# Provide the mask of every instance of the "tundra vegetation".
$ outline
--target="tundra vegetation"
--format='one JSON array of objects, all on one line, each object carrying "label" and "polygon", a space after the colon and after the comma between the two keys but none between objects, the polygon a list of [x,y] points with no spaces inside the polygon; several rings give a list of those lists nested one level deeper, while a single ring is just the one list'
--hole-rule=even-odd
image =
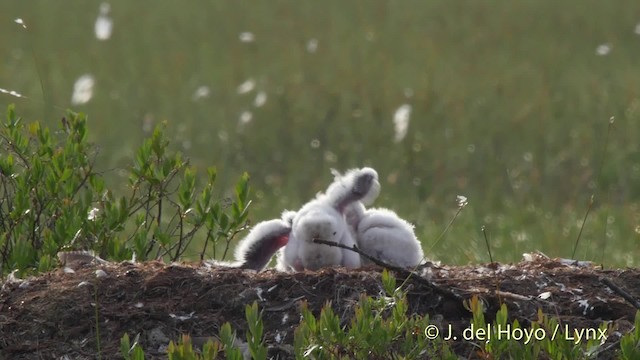
[{"label": "tundra vegetation", "polygon": [[[523,253],[535,248],[552,256],[570,257],[592,195],[595,199],[581,235],[578,257],[611,266],[636,266],[640,225],[638,148],[640,107],[635,80],[640,77],[635,61],[640,55],[638,28],[640,3],[630,0],[607,4],[594,0],[565,2],[467,3],[434,2],[390,5],[383,1],[327,2],[317,5],[209,3],[191,7],[176,3],[150,8],[143,4],[112,3],[108,15],[114,27],[108,40],[92,31],[103,11],[94,3],[77,4],[72,12],[45,2],[1,2],[0,38],[6,49],[0,88],[16,91],[29,99],[0,94],[0,106],[16,102],[23,116],[54,128],[67,107],[90,115],[90,139],[98,145],[96,168],[119,195],[126,191],[133,152],[158,124],[166,121],[174,149],[180,149],[204,183],[208,167],[216,165],[219,197],[248,170],[254,191],[252,222],[275,217],[284,208],[298,208],[331,180],[330,170],[371,166],[381,174],[382,194],[375,205],[390,208],[415,225],[427,255],[450,264],[489,261],[480,227],[486,226],[496,261],[518,261]],[[470,203],[439,242],[434,242],[457,210],[456,195],[466,196]],[[75,80],[91,89],[72,101]],[[26,28],[11,20],[21,18]],[[185,254],[198,259],[198,251]]]}]

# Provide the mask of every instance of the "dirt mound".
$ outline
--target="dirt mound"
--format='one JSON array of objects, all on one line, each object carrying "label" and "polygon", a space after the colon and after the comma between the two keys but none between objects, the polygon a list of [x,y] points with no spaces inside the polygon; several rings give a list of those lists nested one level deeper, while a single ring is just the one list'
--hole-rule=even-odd
[{"label": "dirt mound", "polygon": [[[166,265],[157,261],[141,264],[115,264],[83,265],[72,272],[62,269],[25,280],[8,280],[0,293],[0,359],[93,359],[97,357],[98,338],[102,358],[119,358],[119,342],[125,331],[133,338],[137,334],[148,358],[166,358],[164,351],[170,339],[176,339],[183,333],[191,334],[195,342],[217,334],[221,325],[228,321],[241,337],[246,326],[244,307],[256,300],[261,307],[270,357],[292,358],[293,331],[300,321],[298,302],[304,298],[316,315],[326,302],[331,301],[334,311],[347,323],[362,292],[374,296],[381,294],[380,267],[355,270],[327,269],[318,272],[280,273],[271,270],[259,273],[234,269],[189,265]],[[491,264],[475,266],[432,266],[421,270],[424,278],[411,278],[407,283],[410,312],[429,315],[443,327],[450,325],[460,331],[469,326],[471,315],[461,302],[477,293],[489,307],[486,315],[495,314],[502,302],[507,304],[510,317],[527,326],[536,319],[539,307],[573,329],[597,328],[609,320],[618,331],[610,331],[607,343],[615,345],[603,355],[611,357],[621,334],[631,328],[637,308],[621,296],[624,292],[636,299],[640,297],[640,271],[636,269],[605,270],[583,264],[562,262],[534,256],[533,260],[516,264]],[[472,356],[474,349],[471,344],[460,341],[452,345],[462,357]],[[99,318],[99,334],[95,327]]]}]

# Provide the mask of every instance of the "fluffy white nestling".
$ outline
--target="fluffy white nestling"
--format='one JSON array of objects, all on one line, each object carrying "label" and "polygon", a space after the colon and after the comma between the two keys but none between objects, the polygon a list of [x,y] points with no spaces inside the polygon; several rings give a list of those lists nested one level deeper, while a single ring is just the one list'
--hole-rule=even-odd
[{"label": "fluffy white nestling", "polygon": [[378,184],[376,171],[370,168],[349,170],[344,176],[337,176],[326,192],[320,194],[297,211],[292,220],[292,230],[287,244],[280,254],[278,260],[278,269],[288,271],[316,270],[323,267],[340,265],[349,268],[356,268],[361,266],[360,256],[352,251],[314,242],[317,239],[325,240],[352,247],[356,242],[344,215],[344,210],[353,203],[361,200],[368,194],[375,190],[371,190]]},{"label": "fluffy white nestling", "polygon": [[[424,255],[421,244],[415,235],[413,225],[404,220],[391,210],[382,208],[373,208],[367,209],[360,203],[354,203],[346,211],[346,216],[352,225],[359,248],[367,254],[385,262],[394,265],[407,268],[417,266],[423,261]],[[370,262],[363,258],[363,265]]]},{"label": "fluffy white nestling", "polygon": [[304,206],[297,214],[293,221],[291,240],[284,250],[283,259],[288,268],[296,271],[309,270],[317,270],[321,268],[339,265],[350,268],[356,268],[360,266],[360,259],[358,254],[348,250],[314,242],[317,239],[330,241],[352,247],[356,243],[349,230],[343,215],[334,208],[325,204],[320,200],[314,200]]},{"label": "fluffy white nestling", "polygon": [[[404,267],[413,267],[418,265],[423,261],[424,255],[421,244],[415,235],[413,225],[399,217],[394,211],[383,208],[366,208],[365,205],[371,205],[380,193],[380,185],[376,178],[375,183],[360,201],[351,202],[343,211],[347,222],[359,248],[367,254],[393,265]],[[336,184],[344,179],[354,175],[354,169],[343,175],[333,169],[336,181],[331,185],[336,188]],[[370,263],[366,258],[362,258],[362,265]]]},{"label": "fluffy white nestling", "polygon": [[380,191],[380,185],[377,172],[373,168],[366,167],[362,168],[349,170],[343,175],[336,170],[331,168],[331,172],[334,176],[334,180],[327,189],[325,193],[321,193],[316,197],[319,199],[325,199],[343,214],[347,206],[360,201],[366,205],[370,205],[377,197]]},{"label": "fluffy white nestling", "polygon": [[291,222],[280,219],[274,219],[257,223],[245,238],[240,241],[235,250],[235,256],[240,268],[249,269],[260,271],[268,264],[272,257],[277,251],[288,243],[291,230]]}]

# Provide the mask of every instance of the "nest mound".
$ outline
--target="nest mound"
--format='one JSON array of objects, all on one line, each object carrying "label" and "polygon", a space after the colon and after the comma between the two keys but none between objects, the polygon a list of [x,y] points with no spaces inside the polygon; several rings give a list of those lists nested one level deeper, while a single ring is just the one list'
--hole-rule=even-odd
[{"label": "nest mound", "polygon": [[[7,280],[0,293],[0,359],[97,359],[98,338],[101,358],[120,358],[119,342],[125,331],[132,338],[138,335],[148,359],[166,358],[165,349],[170,339],[177,340],[181,334],[190,334],[196,344],[218,333],[222,324],[229,322],[242,338],[246,327],[245,305],[257,301],[262,312],[269,355],[281,359],[292,358],[293,333],[300,320],[299,302],[304,299],[316,315],[328,301],[346,325],[362,293],[378,297],[382,292],[380,267],[372,267],[355,270],[332,268],[316,272],[281,273],[270,270],[259,273],[231,268],[214,268],[193,264],[165,264],[157,261],[137,264],[125,263],[84,264],[71,271],[61,269],[24,280]],[[613,325],[607,340],[612,346],[601,355],[605,358],[613,357],[621,334],[632,328],[637,305],[632,302],[640,296],[640,269],[602,269],[588,264],[535,257],[516,264],[490,264],[470,266],[431,266],[422,270],[422,277],[410,277],[405,284],[412,313],[427,314],[440,325],[461,331],[469,326],[471,314],[462,303],[476,293],[487,306],[487,323],[503,303],[507,303],[510,320],[517,319],[524,328],[537,318],[538,308],[572,329],[598,328],[606,320]],[[472,344],[459,341],[451,345],[460,356],[473,358],[475,349]],[[96,317],[99,322],[99,334],[96,333]]]}]

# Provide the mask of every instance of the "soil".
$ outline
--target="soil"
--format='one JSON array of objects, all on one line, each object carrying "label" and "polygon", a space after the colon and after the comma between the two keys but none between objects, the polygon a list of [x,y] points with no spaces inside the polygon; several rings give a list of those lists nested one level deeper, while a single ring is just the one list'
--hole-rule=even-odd
[{"label": "soil", "polygon": [[[119,352],[120,340],[126,331],[132,339],[138,334],[147,359],[166,359],[166,347],[170,339],[178,339],[181,334],[190,334],[196,344],[211,336],[217,335],[222,324],[229,321],[240,337],[244,339],[245,305],[257,301],[261,309],[265,328],[265,339],[271,358],[292,359],[293,332],[300,320],[299,302],[305,300],[316,315],[328,301],[346,325],[361,294],[381,295],[381,267],[372,267],[355,270],[329,268],[316,272],[284,273],[268,270],[260,273],[230,268],[218,268],[197,264],[164,264],[159,262],[135,263],[80,264],[73,269],[61,269],[24,280],[7,279],[0,293],[0,359],[98,359],[98,338],[101,358],[108,359],[122,358]],[[503,302],[508,306],[510,320],[517,319],[525,327],[538,318],[538,309],[557,318],[571,329],[597,328],[604,322],[610,322],[607,339],[599,358],[615,358],[620,336],[632,329],[640,295],[640,269],[605,269],[586,263],[550,259],[538,254],[530,254],[527,261],[514,264],[490,264],[470,266],[443,266],[431,265],[420,270],[422,277],[411,277],[406,284],[411,313],[427,314],[443,328],[449,325],[460,332],[469,326],[471,315],[462,302],[478,294],[487,307],[486,315],[489,322]],[[478,358],[477,348],[470,342],[458,341],[451,345],[461,358]],[[96,333],[96,315],[99,319],[99,334]]]}]

